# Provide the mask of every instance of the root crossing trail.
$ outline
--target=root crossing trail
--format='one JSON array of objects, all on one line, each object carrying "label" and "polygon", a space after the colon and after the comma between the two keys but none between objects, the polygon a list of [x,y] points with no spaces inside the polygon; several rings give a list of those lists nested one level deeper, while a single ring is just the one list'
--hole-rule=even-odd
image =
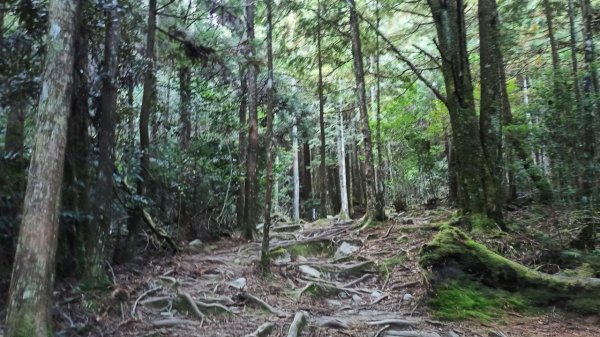
[{"label": "root crossing trail", "polygon": [[[529,319],[519,315],[513,317],[518,321],[513,327],[439,322],[428,316],[425,299],[426,292],[425,279],[417,264],[419,249],[436,232],[437,224],[449,218],[448,212],[432,211],[420,217],[399,216],[375,228],[357,231],[355,222],[337,223],[331,220],[307,224],[279,224],[273,229],[272,250],[272,275],[265,278],[258,271],[260,243],[229,239],[210,246],[195,242],[182,254],[146,264],[142,269],[115,271],[116,289],[110,299],[103,302],[100,316],[79,318],[65,301],[57,308],[64,328],[60,334],[68,336],[204,336],[208,337],[323,336],[390,337],[535,336],[596,336],[600,333],[585,326],[575,328],[563,322],[540,323],[546,316]],[[82,295],[70,301],[92,302]],[[79,324],[75,321],[89,319],[96,323]],[[542,327],[555,330],[546,331]]]}]

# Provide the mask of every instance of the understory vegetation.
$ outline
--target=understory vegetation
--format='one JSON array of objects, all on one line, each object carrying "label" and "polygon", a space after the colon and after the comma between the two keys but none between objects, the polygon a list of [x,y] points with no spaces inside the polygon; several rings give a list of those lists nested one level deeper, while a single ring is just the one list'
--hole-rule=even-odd
[{"label": "understory vegetation", "polygon": [[135,336],[169,327],[182,336],[193,335],[183,327],[192,326],[217,336],[241,335],[261,337],[289,328],[288,337],[307,335],[307,329],[355,329],[356,335],[411,336],[413,330],[431,337],[440,336],[423,316],[488,324],[556,310],[578,316],[600,315],[600,206],[600,88],[597,40],[600,29],[600,0],[289,0],[4,0],[0,7],[0,336],[98,335]]}]

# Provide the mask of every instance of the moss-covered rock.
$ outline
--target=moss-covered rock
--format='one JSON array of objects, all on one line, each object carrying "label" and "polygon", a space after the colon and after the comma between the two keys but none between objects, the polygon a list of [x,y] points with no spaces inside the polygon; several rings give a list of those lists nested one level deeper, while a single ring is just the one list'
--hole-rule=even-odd
[{"label": "moss-covered rock", "polygon": [[467,277],[472,280],[477,280],[490,287],[522,294],[524,298],[536,305],[556,305],[561,307],[589,312],[596,312],[600,303],[600,279],[579,277],[569,277],[546,274],[536,271],[504,257],[488,249],[483,245],[476,242],[460,230],[451,226],[443,226],[434,239],[422,248],[420,259],[421,266],[431,271],[434,287],[462,277]]}]

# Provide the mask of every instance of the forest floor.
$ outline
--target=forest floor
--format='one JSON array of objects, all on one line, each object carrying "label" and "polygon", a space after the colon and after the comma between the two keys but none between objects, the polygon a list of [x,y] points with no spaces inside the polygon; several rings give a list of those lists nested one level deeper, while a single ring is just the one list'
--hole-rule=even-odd
[{"label": "forest floor", "polygon": [[263,278],[258,271],[260,243],[247,243],[237,238],[227,238],[212,244],[194,244],[180,254],[116,268],[111,275],[115,285],[112,293],[104,292],[77,291],[66,282],[56,290],[57,302],[54,312],[59,336],[123,336],[179,337],[194,336],[219,337],[250,336],[261,324],[272,323],[274,328],[270,336],[289,336],[288,331],[297,313],[304,312],[309,324],[296,336],[407,336],[441,337],[492,336],[600,336],[600,316],[583,317],[551,311],[527,314],[509,311],[491,321],[441,322],[427,308],[427,280],[418,264],[418,251],[436,232],[437,224],[452,217],[448,210],[420,211],[420,216],[401,214],[379,226],[361,231],[356,230],[352,223],[336,224],[334,220],[298,225],[281,224],[273,234],[272,246],[277,257],[272,264],[272,275]]}]

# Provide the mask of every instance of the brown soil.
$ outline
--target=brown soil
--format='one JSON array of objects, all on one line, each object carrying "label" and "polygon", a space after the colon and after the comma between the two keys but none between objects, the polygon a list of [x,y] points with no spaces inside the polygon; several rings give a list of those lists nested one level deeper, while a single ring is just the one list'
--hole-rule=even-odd
[{"label": "brown soil", "polygon": [[[285,243],[290,238],[304,240],[321,236],[330,237],[333,250],[344,241],[360,247],[351,257],[334,263],[329,255],[295,257],[291,260],[272,264],[272,276],[265,278],[258,272],[259,246],[258,242],[246,243],[239,239],[230,238],[195,250],[191,249],[179,255],[147,261],[143,264],[122,266],[114,270],[114,287],[111,292],[81,292],[64,282],[56,292],[55,319],[59,336],[153,336],[200,336],[213,337],[246,336],[268,321],[276,325],[270,336],[286,336],[295,312],[304,311],[309,315],[309,326],[303,330],[302,336],[375,336],[384,325],[368,325],[373,322],[388,319],[415,321],[411,326],[391,329],[416,331],[444,336],[600,336],[600,316],[578,317],[557,312],[530,317],[517,313],[509,313],[491,325],[474,322],[440,322],[430,315],[426,307],[427,283],[417,263],[419,248],[435,234],[435,223],[449,218],[449,212],[442,210],[424,211],[419,217],[398,216],[383,225],[357,233],[351,225],[321,224],[305,224],[300,231],[280,234],[272,240],[272,246]],[[315,295],[305,293],[298,298],[298,291],[312,281],[299,270],[300,265],[312,266],[322,271],[332,267],[373,260],[374,265],[356,274],[344,275],[334,272],[322,272],[321,281],[314,283],[344,285],[368,275],[363,281],[347,286],[347,290]],[[231,314],[207,314],[203,322],[182,299],[181,294],[189,294],[194,300],[213,303],[218,301],[234,313]],[[251,294],[263,300],[279,311],[279,315],[267,312],[245,298],[244,294]],[[388,268],[389,278],[380,270],[383,263],[399,254],[406,256],[401,263]],[[242,291],[232,288],[229,282],[242,277],[246,277],[246,285]],[[178,323],[172,326],[155,326],[166,319]]]}]

